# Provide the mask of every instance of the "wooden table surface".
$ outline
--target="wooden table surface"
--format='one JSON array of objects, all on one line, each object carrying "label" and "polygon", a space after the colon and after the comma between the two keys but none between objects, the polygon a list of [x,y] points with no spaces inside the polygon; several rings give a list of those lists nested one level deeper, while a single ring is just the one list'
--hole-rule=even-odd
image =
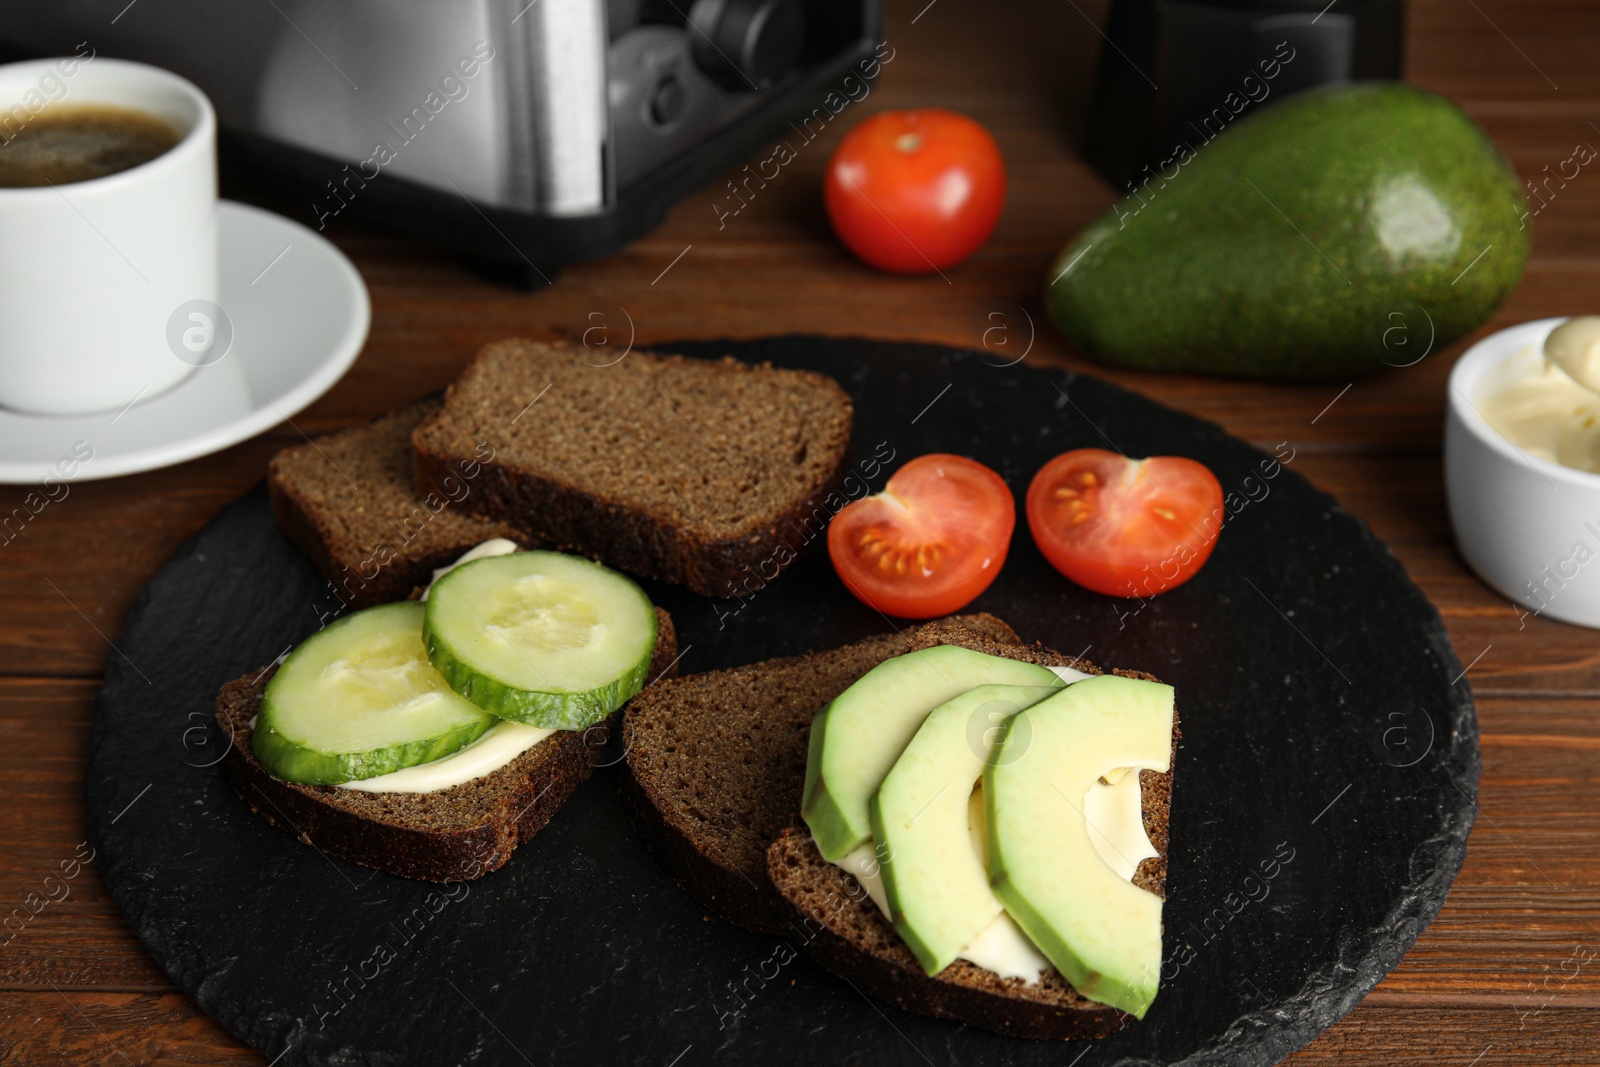
[{"label": "wooden table surface", "polygon": [[[1291,1062],[1494,1065],[1600,1062],[1600,634],[1519,614],[1466,570],[1452,544],[1442,489],[1440,446],[1446,375],[1464,342],[1434,353],[1417,365],[1353,384],[1289,386],[1112,371],[1094,365],[1044,325],[1038,294],[1051,256],[1115,196],[1075,155],[1105,7],[1089,0],[983,5],[971,0],[891,2],[886,35],[896,55],[849,121],[881,108],[943,104],[976,116],[996,134],[1010,169],[1009,203],[993,240],[947,278],[887,278],[856,264],[830,237],[817,191],[839,121],[721,229],[715,219],[720,183],[682,202],[659,229],[609,261],[566,269],[552,288],[528,295],[494,287],[447,257],[410,241],[351,229],[332,231],[371,286],[374,322],[363,356],[335,388],[290,424],[205,459],[135,477],[77,483],[0,550],[0,908],[21,907],[85,840],[82,783],[88,732],[103,663],[134,596],[179,544],[262,477],[268,456],[287,444],[373,415],[447,384],[481,343],[510,334],[575,338],[603,323],[623,342],[630,317],[640,346],[683,337],[743,337],[799,331],[914,339],[969,346],[1010,338],[1013,354],[1037,325],[1029,360],[1084,369],[1210,420],[1262,448],[1292,442],[1295,468],[1372,525],[1443,614],[1476,696],[1482,735],[1481,809],[1465,866],[1442,912],[1397,969],[1355,1010]],[[265,1062],[198,1010],[146,956],[90,863],[0,951],[0,1063],[257,1064]],[[1600,144],[1600,7],[1578,0],[1415,0],[1409,16],[1408,78],[1452,97],[1483,125],[1525,179],[1568,158],[1577,142]],[[1526,279],[1481,333],[1528,319],[1600,309],[1600,178],[1584,171],[1538,215]],[[24,488],[2,488],[0,515],[21,504]]]}]

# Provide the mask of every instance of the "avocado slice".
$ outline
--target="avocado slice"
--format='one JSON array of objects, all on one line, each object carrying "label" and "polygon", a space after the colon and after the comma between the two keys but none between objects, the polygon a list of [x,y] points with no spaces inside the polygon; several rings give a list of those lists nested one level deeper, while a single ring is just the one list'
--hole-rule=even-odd
[{"label": "avocado slice", "polygon": [[895,927],[929,975],[940,973],[1002,912],[1002,905],[990,886],[988,872],[969,830],[969,799],[997,740],[1000,722],[1059,691],[1059,686],[1014,686],[989,684],[978,686],[931,710],[870,801],[871,826],[880,857],[884,888]]},{"label": "avocado slice", "polygon": [[1083,811],[1085,797],[1101,776],[1116,768],[1170,769],[1174,690],[1160,683],[1106,675],[1081,681],[1004,721],[994,755],[983,768],[987,861],[994,892],[1010,915],[1064,977],[1084,996],[1143,1018],[1157,992],[1161,960],[1161,899],[1121,878],[1095,851]]},{"label": "avocado slice", "polygon": [[868,802],[931,710],[968,690],[985,683],[1059,687],[1065,683],[1046,667],[981,653],[955,645],[940,645],[888,659],[870,670],[836,698],[813,720],[801,810],[824,858],[832,863],[872,838]]},{"label": "avocado slice", "polygon": [[1050,269],[1045,302],[1051,320],[1071,338],[1106,362],[1136,368],[1295,379],[1345,378],[1413,363],[1483,323],[1518,283],[1528,256],[1531,214],[1518,177],[1479,127],[1452,103],[1439,95],[1400,83],[1358,83],[1315,89],[1290,97],[1212,135],[1174,146],[1171,158],[1128,197],[1083,230]]}]

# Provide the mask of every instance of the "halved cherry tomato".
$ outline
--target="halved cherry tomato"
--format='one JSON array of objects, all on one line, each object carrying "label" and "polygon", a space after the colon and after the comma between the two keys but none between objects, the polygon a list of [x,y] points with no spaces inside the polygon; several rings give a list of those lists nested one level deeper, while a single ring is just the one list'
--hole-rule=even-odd
[{"label": "halved cherry tomato", "polygon": [[879,113],[863,120],[842,139],[831,158],[824,181],[824,202],[836,233],[857,257],[881,270],[899,273],[927,273],[958,264],[985,242],[997,223],[1005,196],[1005,166],[997,144],[982,124],[955,112],[932,108]]},{"label": "halved cherry tomato", "polygon": [[1217,478],[1205,465],[1185,457],[1161,456],[1136,461],[1103,449],[1085,448],[1064,453],[1047,463],[1031,481],[1026,500],[1027,519],[1036,544],[1051,564],[1066,577],[1091,590],[1113,596],[1146,598],[1182,585],[1200,569],[1213,551],[1223,517],[1223,494]]},{"label": "halved cherry tomato", "polygon": [[895,472],[882,493],[853,502],[838,512],[828,527],[828,551],[837,573],[856,597],[885,614],[907,618],[927,618],[948,614],[968,604],[989,586],[1004,564],[1015,523],[1015,501],[1005,482],[991,468],[959,455],[934,453],[915,458]]}]

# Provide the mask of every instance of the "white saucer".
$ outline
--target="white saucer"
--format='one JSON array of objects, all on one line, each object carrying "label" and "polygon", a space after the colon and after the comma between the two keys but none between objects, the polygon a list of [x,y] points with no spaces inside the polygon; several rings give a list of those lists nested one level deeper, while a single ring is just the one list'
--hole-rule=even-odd
[{"label": "white saucer", "polygon": [[218,204],[221,305],[234,328],[232,346],[217,363],[201,367],[165,393],[136,401],[122,410],[70,416],[31,415],[0,408],[0,484],[38,484],[49,474],[61,481],[57,463],[93,451],[67,481],[101,479],[160,468],[212,453],[265,431],[302,410],[333,386],[356,359],[367,336],[370,319],[369,295],[359,273],[341,252],[318,234],[284,217],[246,205],[224,201]]}]

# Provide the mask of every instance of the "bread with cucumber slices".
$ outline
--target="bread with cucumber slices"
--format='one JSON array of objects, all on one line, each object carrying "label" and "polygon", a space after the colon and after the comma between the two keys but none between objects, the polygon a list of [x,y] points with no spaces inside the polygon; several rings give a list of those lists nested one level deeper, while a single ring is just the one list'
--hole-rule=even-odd
[{"label": "bread with cucumber slices", "polygon": [[[254,725],[261,712],[264,691],[277,668],[268,668],[225,684],[217,697],[216,719],[230,743],[221,765],[237,792],[257,812],[310,845],[334,856],[410,878],[439,882],[476,879],[504,865],[516,848],[545,826],[575,790],[604,759],[601,752],[616,723],[615,716],[585,730],[558,730],[488,775],[432,793],[361,792],[332,785],[306,785],[284,781],[269,774],[252,749]],[[656,607],[656,639],[647,677],[672,677],[679,653],[671,616]]]},{"label": "bread with cucumber slices", "polygon": [[[959,618],[827,653],[684,678],[654,688],[628,709],[623,728],[637,821],[679,883],[705,905],[750,929],[787,936],[826,968],[852,982],[862,992],[914,1012],[950,1018],[1018,1037],[1065,1039],[1105,1036],[1131,1021],[1128,1014],[1080,995],[1052,968],[1031,985],[959,959],[931,977],[855,877],[824,859],[799,813],[811,719],[855,680],[888,657],[944,644],[1049,667],[1068,667],[1092,675],[1103,673],[1091,664],[1039,646],[1020,645],[991,618],[982,634]],[[1143,827],[1157,855],[1138,864],[1133,883],[1164,899],[1172,774],[1140,771]],[[1147,674],[1118,670],[1116,675],[1153,681]],[[1179,735],[1175,717],[1171,737],[1174,757]]]},{"label": "bread with cucumber slices", "polygon": [[480,456],[465,456],[443,478],[436,492],[416,493],[412,464],[411,435],[417,424],[440,408],[439,399],[424,399],[364,423],[278,452],[269,463],[267,483],[270,499],[281,530],[308,556],[346,606],[357,608],[402,599],[429,580],[432,572],[484,541],[505,536],[532,548],[532,539],[511,523],[481,519],[463,508],[460,502],[471,494]]},{"label": "bread with cucumber slices", "polygon": [[702,595],[723,597],[750,594],[777,575],[831,518],[826,498],[840,489],[850,445],[852,403],[837,381],[813,372],[636,352],[603,366],[586,359],[587,350],[512,339],[486,345],[447,392],[442,410],[421,421],[413,435],[418,492],[435,492],[465,462],[483,461],[464,505],[489,519],[527,530],[558,548],[588,555],[629,573],[681,584]]}]

